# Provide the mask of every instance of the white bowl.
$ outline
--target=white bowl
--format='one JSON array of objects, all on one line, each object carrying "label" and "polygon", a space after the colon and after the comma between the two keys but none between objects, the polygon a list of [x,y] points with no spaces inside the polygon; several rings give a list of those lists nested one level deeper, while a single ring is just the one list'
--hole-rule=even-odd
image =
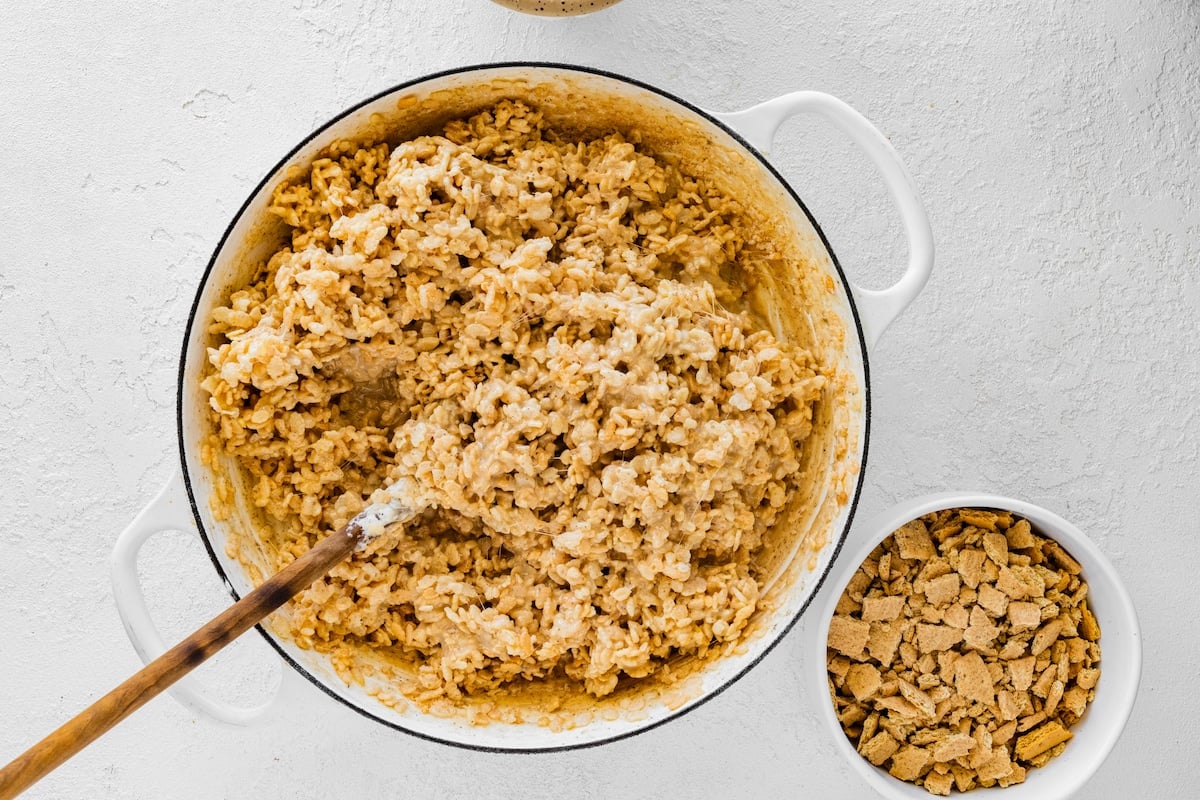
[{"label": "white bowl", "polygon": [[974,492],[928,495],[897,505],[857,529],[866,531],[867,539],[858,552],[840,558],[815,603],[819,612],[808,619],[809,688],[831,737],[854,771],[883,797],[898,800],[927,800],[934,796],[919,786],[901,781],[865,759],[854,748],[837,719],[829,694],[825,664],[829,624],[838,600],[853,574],[881,541],[906,522],[929,513],[950,508],[967,507],[1004,509],[1028,520],[1035,531],[1060,543],[1082,566],[1084,579],[1089,583],[1088,603],[1101,628],[1101,673],[1094,700],[1072,731],[1074,737],[1064,752],[1040,768],[1029,769],[1026,782],[1005,788],[977,788],[965,794],[974,797],[1003,796],[1004,800],[1055,800],[1071,796],[1089,780],[1115,745],[1134,705],[1140,680],[1142,651],[1139,627],[1133,604],[1111,563],[1082,531],[1053,512],[1026,502],[995,495]]}]

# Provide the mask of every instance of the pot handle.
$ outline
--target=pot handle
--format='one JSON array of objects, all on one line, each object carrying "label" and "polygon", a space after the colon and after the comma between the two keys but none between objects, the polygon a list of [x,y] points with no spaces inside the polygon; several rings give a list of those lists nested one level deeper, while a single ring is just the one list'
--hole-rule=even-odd
[{"label": "pot handle", "polygon": [[801,113],[815,113],[825,118],[850,138],[872,161],[887,187],[899,211],[908,242],[908,264],[902,277],[891,287],[881,290],[871,290],[850,284],[864,330],[867,345],[872,348],[889,324],[915,299],[927,282],[933,268],[934,250],[932,233],[928,217],[911,175],[886,137],[869,121],[845,102],[828,94],[812,91],[801,91],[782,96],[741,111],[715,115],[760,151],[768,151],[781,124],[789,118]]},{"label": "pot handle", "polygon": [[[167,647],[152,620],[137,573],[137,556],[143,544],[155,534],[169,530],[196,531],[181,473],[176,472],[158,494],[134,519],[118,537],[111,558],[111,577],[115,602],[127,635],[141,660],[147,664],[166,651]],[[193,675],[186,676],[166,690],[179,702],[193,712],[204,714],[227,724],[244,726],[263,720],[272,709],[278,705],[287,683],[290,670],[282,669],[280,688],[274,697],[262,705],[251,708],[241,708],[211,697]]]}]

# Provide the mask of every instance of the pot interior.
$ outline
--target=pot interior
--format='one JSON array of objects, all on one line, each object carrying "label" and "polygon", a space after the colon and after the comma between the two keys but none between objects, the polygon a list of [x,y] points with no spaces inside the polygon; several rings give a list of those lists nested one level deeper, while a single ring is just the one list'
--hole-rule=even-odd
[{"label": "pot interior", "polygon": [[[766,577],[762,602],[738,651],[680,667],[686,679],[668,687],[648,681],[598,701],[587,696],[571,699],[553,716],[546,715],[547,698],[534,689],[513,699],[508,721],[473,725],[471,705],[419,711],[371,673],[377,665],[365,651],[335,667],[327,655],[298,647],[287,637],[286,607],[264,626],[269,640],[291,664],[332,695],[381,722],[428,738],[480,748],[525,750],[554,749],[598,743],[648,728],[680,713],[729,684],[762,657],[803,611],[845,536],[857,494],[867,431],[865,354],[844,277],[806,209],[765,162],[715,121],[683,102],[619,77],[567,67],[543,65],[505,65],[461,70],[397,87],[352,109],[313,134],[282,161],[248,199],[217,248],[198,292],[185,343],[180,375],[180,440],[185,476],[201,530],[216,566],[236,596],[242,596],[269,573],[236,464],[218,455],[215,470],[200,461],[210,428],[207,397],[199,387],[210,339],[205,330],[213,309],[249,280],[286,239],[286,226],[267,212],[273,188],[288,175],[305,171],[319,152],[335,139],[402,141],[436,131],[447,121],[469,115],[504,99],[519,99],[537,107],[560,133],[590,135],[637,130],[645,151],[677,161],[682,171],[703,176],[740,200],[762,234],[782,243],[781,255],[756,275],[750,305],[777,336],[808,347],[831,380],[815,410],[814,429],[805,449],[802,484],[766,545],[758,568]],[[219,519],[213,508],[232,509]]]}]

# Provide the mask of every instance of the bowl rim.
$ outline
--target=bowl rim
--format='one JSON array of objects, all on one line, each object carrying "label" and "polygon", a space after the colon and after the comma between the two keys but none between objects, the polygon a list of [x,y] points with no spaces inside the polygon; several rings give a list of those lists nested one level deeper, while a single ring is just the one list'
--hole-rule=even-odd
[{"label": "bowl rim", "polygon": [[766,643],[754,658],[718,686],[656,720],[613,735],[564,745],[511,747],[472,743],[421,732],[381,717],[335,693],[289,654],[280,641],[260,624],[254,627],[285,664],[330,698],[373,721],[416,738],[478,752],[527,754],[573,751],[613,743],[653,730],[702,706],[731,687],[763,661],[811,609],[839,559],[848,540],[862,494],[870,444],[871,410],[869,351],[860,314],[850,282],[825,233],[798,194],[764,154],[723,120],[671,91],[613,71],[568,63],[532,60],[475,63],[433,72],[388,86],[340,110],[303,137],[278,160],[249,191],[220,236],[202,272],[188,314],[179,356],[176,389],[176,427],[180,466],[189,506],[211,563],[235,601],[242,599],[226,574],[207,531],[189,470],[185,412],[185,398],[189,350],[198,325],[197,314],[206,288],[221,255],[250,205],[302,149],[347,117],[378,100],[431,81],[478,72],[509,69],[544,69],[604,78],[641,89],[680,106],[726,134],[761,165],[808,220],[821,243],[840,282],[849,308],[847,350],[859,358],[862,369],[862,431],[857,473],[845,507],[846,520],[829,542],[830,558],[821,572],[808,577],[812,587],[798,609],[771,635],[763,637]]},{"label": "bowl rim", "polygon": [[[1140,627],[1133,601],[1114,566],[1095,543],[1082,530],[1052,510],[1027,501],[983,491],[949,491],[919,496],[895,505],[869,519],[860,528],[867,532],[851,555],[847,555],[828,578],[819,601],[820,615],[811,618],[805,654],[813,659],[807,682],[818,716],[830,733],[835,748],[862,779],[882,796],[896,800],[933,797],[924,787],[898,779],[871,763],[854,749],[835,715],[829,696],[826,666],[828,631],[838,601],[848,582],[872,551],[888,536],[905,523],[929,513],[959,507],[1004,509],[1029,520],[1040,534],[1063,544],[1088,572],[1089,593],[1097,575],[1112,603],[1110,611],[1101,622],[1102,632],[1111,622],[1127,633],[1129,668],[1121,682],[1105,684],[1105,726],[1088,739],[1089,748],[1071,761],[1072,772],[1054,772],[1057,785],[1035,785],[1036,795],[1029,795],[1029,782],[1008,787],[974,788],[970,795],[1006,792],[1008,797],[1035,796],[1040,800],[1056,800],[1070,797],[1092,778],[1117,743],[1131,715],[1140,686],[1143,655]],[[1044,776],[1053,766],[1037,768],[1036,773]]]}]

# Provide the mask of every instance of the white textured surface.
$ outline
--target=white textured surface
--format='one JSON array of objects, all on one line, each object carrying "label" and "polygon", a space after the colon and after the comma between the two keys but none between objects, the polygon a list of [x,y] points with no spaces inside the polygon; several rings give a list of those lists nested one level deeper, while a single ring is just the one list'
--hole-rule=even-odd
[{"label": "white textured surface", "polygon": [[[940,249],[928,290],[884,338],[872,361],[874,421],[863,513],[932,489],[978,488],[1021,496],[1057,510],[1094,536],[1124,576],[1141,614],[1146,644],[1143,690],[1126,735],[1081,797],[1180,796],[1194,790],[1198,644],[1200,403],[1200,6],[1186,0],[1075,3],[1022,0],[888,4],[826,0],[731,3],[631,0],[591,17],[552,21],[516,15],[486,1],[44,2],[7,12],[0,28],[0,324],[0,509],[0,762],[5,762],[139,667],[113,608],[106,563],[115,537],[176,466],[173,381],[182,328],[202,266],[229,218],[265,170],[316,124],[368,93],[436,69],[489,60],[544,59],[607,67],[662,86],[709,108],[734,109],[801,87],[831,91],[859,108],[892,138],[924,193]],[[530,757],[477,754],[429,744],[377,726],[312,690],[260,730],[228,728],[192,716],[168,697],[156,700],[29,793],[34,798],[410,797],[861,797],[867,792],[836,758],[801,686],[801,630],[795,632],[745,680],[686,718],[628,741],[578,753]],[[847,270],[871,286],[889,282],[902,258],[894,214],[865,159],[816,122],[786,124],[774,158],[809,203]],[[169,639],[182,636],[228,601],[199,545],[180,534],[152,541],[142,559],[148,592]],[[202,674],[244,703],[266,696],[279,674],[264,643],[250,637]]]}]

